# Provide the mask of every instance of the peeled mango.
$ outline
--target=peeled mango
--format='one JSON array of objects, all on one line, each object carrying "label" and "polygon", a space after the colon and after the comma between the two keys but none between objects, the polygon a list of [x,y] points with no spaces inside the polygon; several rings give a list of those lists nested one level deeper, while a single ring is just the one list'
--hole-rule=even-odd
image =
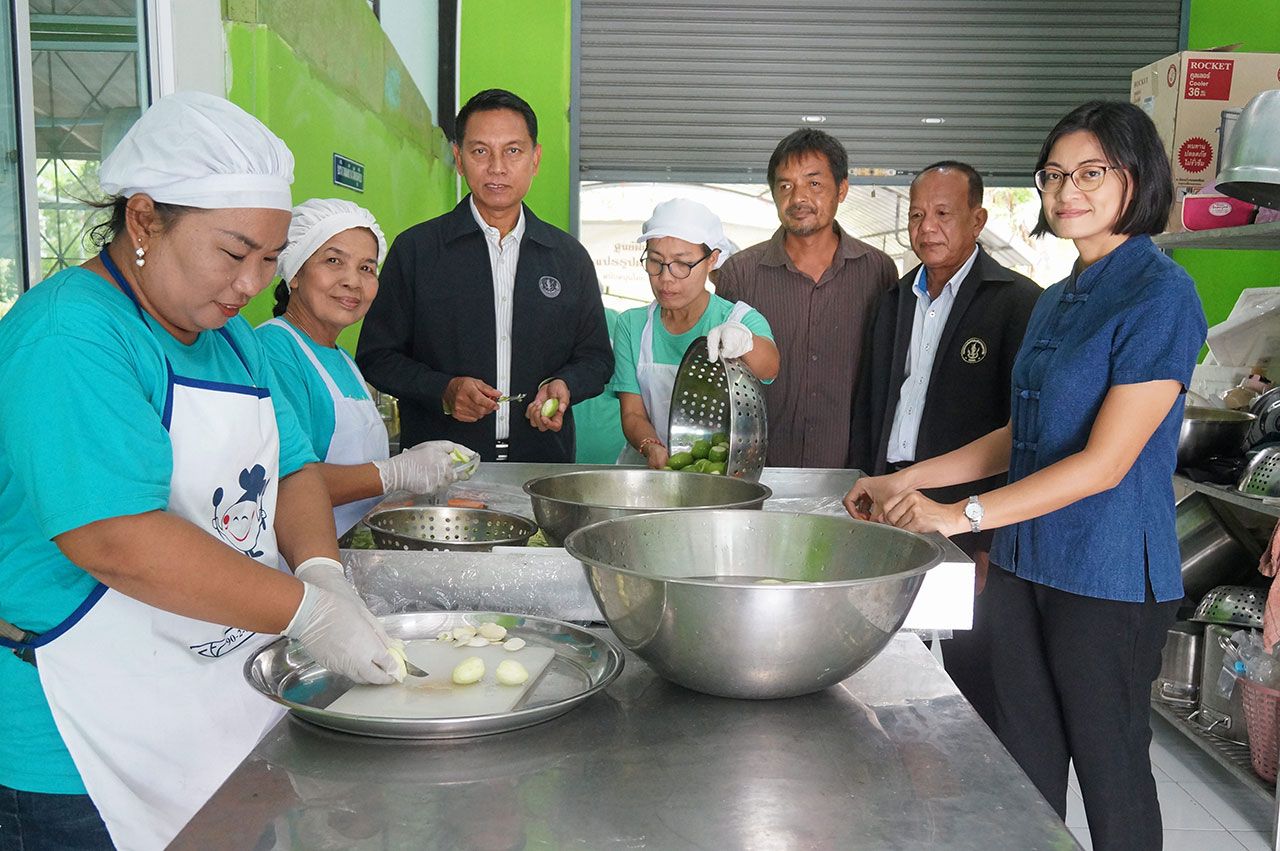
[{"label": "peeled mango", "polygon": [[454,668],[451,678],[455,684],[464,685],[474,684],[482,678],[485,672],[485,666],[483,660],[478,657],[473,656],[465,659]]},{"label": "peeled mango", "polygon": [[494,676],[501,685],[518,685],[527,681],[529,677],[527,669],[519,662],[512,659],[508,659],[499,663]]}]

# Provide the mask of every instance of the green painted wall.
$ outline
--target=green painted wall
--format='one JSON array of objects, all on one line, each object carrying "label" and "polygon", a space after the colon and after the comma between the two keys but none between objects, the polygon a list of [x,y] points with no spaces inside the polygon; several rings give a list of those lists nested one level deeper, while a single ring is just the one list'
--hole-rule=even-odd
[{"label": "green painted wall", "polygon": [[[1196,281],[1210,326],[1225,319],[1243,288],[1280,285],[1280,252],[1179,250],[1171,254]],[[1274,0],[1192,0],[1188,30],[1188,49],[1201,50],[1240,42],[1240,50],[1255,52],[1280,52],[1280,12]]]},{"label": "green painted wall", "polygon": [[[317,16],[310,0],[227,0],[223,8],[227,40],[228,98],[256,116],[285,141],[295,155],[294,202],[314,197],[341,197],[363,205],[376,216],[389,242],[405,228],[453,208],[455,187],[449,150],[423,99],[364,0],[326,0],[324,17]],[[332,184],[332,155],[336,152],[365,165],[365,191],[361,194]],[[273,299],[268,289],[247,306],[243,315],[254,325],[269,318]],[[345,330],[338,342],[353,350],[359,326]]]},{"label": "green painted wall", "polygon": [[571,97],[571,0],[459,0],[459,106],[478,91],[495,87],[511,90],[529,102],[537,115],[542,156],[540,170],[525,201],[540,218],[568,231],[570,179],[569,168],[570,137],[568,111]]}]

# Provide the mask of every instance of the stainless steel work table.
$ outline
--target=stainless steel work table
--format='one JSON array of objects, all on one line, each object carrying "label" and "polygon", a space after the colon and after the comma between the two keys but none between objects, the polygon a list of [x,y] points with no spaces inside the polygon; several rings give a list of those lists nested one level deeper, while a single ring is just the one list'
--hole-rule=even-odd
[{"label": "stainless steel work table", "polygon": [[333,848],[508,849],[534,848],[763,849],[1054,849],[1078,847],[1068,831],[956,689],[918,637],[903,633],[866,668],[837,686],[815,695],[776,701],[737,701],[706,696],[666,683],[630,652],[622,675],[610,688],[559,719],[535,727],[488,737],[448,742],[415,742],[368,739],[334,733],[288,718],[275,727],[179,836],[174,847],[197,849]]},{"label": "stainless steel work table", "polygon": [[[286,719],[274,728],[177,838],[176,849],[395,849],[645,848],[649,849],[1076,848],[1075,840],[957,690],[918,637],[903,632],[861,672],[822,693],[782,701],[737,701],[706,696],[665,682],[629,651],[623,673],[609,688],[561,718],[525,730],[466,740],[423,742],[359,738]],[[835,512],[857,471],[769,469],[761,477],[775,492],[766,509]],[[532,516],[521,484],[536,475],[571,469],[564,465],[486,464],[472,482],[456,485],[450,495],[481,496],[493,507]]]}]

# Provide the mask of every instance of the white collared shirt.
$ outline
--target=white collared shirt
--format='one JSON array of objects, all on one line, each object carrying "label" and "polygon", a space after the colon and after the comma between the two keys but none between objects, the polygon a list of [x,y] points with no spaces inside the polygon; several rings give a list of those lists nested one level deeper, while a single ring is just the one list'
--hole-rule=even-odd
[{"label": "white collared shirt", "polygon": [[919,428],[928,390],[928,385],[941,336],[960,287],[976,261],[979,249],[975,246],[973,253],[943,288],[937,299],[929,299],[926,270],[922,264],[912,288],[917,300],[904,378],[900,391],[886,452],[886,459],[889,464],[914,461]]},{"label": "white collared shirt", "polygon": [[[498,229],[489,225],[480,214],[472,197],[469,204],[473,216],[485,236],[490,258],[494,293],[496,356],[496,375],[495,388],[505,396],[511,394],[510,380],[511,372],[511,342],[514,302],[514,287],[521,240],[525,231],[526,223],[522,206],[516,226],[504,237],[500,236]],[[500,404],[495,414],[495,440],[504,441],[509,438],[510,404]]]}]

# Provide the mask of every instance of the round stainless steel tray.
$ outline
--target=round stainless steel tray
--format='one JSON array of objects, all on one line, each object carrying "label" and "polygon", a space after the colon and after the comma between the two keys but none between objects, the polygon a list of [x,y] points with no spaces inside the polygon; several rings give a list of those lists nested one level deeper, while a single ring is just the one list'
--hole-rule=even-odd
[{"label": "round stainless steel tray", "polygon": [[621,650],[612,642],[581,627],[565,622],[533,616],[474,612],[425,612],[385,616],[380,619],[391,637],[410,640],[433,638],[440,632],[465,624],[475,625],[500,618],[510,635],[522,638],[532,646],[550,647],[556,653],[542,675],[513,711],[479,716],[428,718],[391,718],[366,716],[327,711],[326,707],[351,688],[354,683],[323,668],[293,641],[282,638],[259,650],[245,664],[245,678],[256,691],[288,708],[296,717],[323,727],[364,736],[412,739],[449,739],[487,735],[519,729],[556,718],[608,686],[621,672],[624,662]]}]

